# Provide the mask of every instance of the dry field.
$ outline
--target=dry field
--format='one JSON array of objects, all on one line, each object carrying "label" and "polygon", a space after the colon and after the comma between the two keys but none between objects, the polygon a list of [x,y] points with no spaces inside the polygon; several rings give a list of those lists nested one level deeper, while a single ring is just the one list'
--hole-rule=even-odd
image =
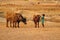
[{"label": "dry field", "polygon": [[32,21],[28,21],[28,23],[29,24],[25,25],[22,23],[20,23],[20,28],[15,28],[9,27],[8,29],[5,25],[5,23],[0,23],[0,40],[60,40],[60,23],[50,22],[46,21],[45,23],[45,27],[43,28],[40,22],[40,28],[36,28],[34,27],[34,23]]},{"label": "dry field", "polygon": [[[52,13],[54,14],[50,13],[44,13],[46,14],[45,19],[45,27],[43,28],[41,24],[41,20],[40,23],[40,24],[39,28],[35,28],[34,26],[34,22],[32,20],[33,15],[36,14],[42,15],[42,12],[40,13],[36,11],[33,11],[25,10],[21,13],[24,14],[22,15],[26,17],[28,21],[27,20],[27,25],[26,25],[21,22],[20,24],[20,28],[15,28],[11,27],[7,28],[6,26],[6,22],[0,22],[0,40],[60,40],[60,16],[59,15],[60,13],[57,14],[56,12],[56,14]],[[4,20],[0,20],[1,21],[6,21]]]},{"label": "dry field", "polygon": [[[33,2],[27,2],[27,1],[24,2],[24,1],[22,2],[17,1],[17,3],[15,3],[16,1],[13,3],[13,1],[12,2],[4,2],[4,3],[2,2],[2,3],[0,2],[0,12],[3,12],[3,14],[2,13],[0,14],[0,40],[60,40],[60,5],[58,4],[58,5],[55,4],[54,5],[48,5],[48,6],[47,5],[45,6],[45,5],[37,4],[37,2],[34,2],[34,3]],[[8,11],[10,12],[13,11],[13,12],[18,10],[18,12],[21,12],[22,15],[27,18],[27,24],[25,25],[25,24],[23,24],[22,21],[19,26],[20,26],[20,28],[13,28],[13,27],[9,27],[9,28],[6,27],[6,19],[5,19],[5,13]],[[34,27],[34,22],[32,21],[33,15],[37,14],[42,15],[44,13],[45,14],[45,27],[43,28],[40,20],[40,25],[39,25],[39,28],[36,28]],[[4,19],[2,17],[4,17]],[[19,10],[21,10],[19,11]],[[14,3],[15,3],[15,4]]]},{"label": "dry field", "polygon": [[56,22],[45,21],[45,27],[43,28],[41,24],[41,21],[40,23],[40,27],[39,28],[35,28],[34,26],[34,22],[32,21],[27,21],[27,24],[26,25],[21,22],[20,24],[20,28],[15,28],[11,27],[7,28],[6,26],[6,22],[4,23],[5,22],[0,22],[0,40],[60,40],[60,23]]}]

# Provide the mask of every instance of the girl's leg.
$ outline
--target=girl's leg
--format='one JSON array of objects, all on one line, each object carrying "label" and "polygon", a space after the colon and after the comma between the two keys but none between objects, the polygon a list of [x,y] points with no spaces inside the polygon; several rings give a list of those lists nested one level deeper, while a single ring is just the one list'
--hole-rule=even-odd
[{"label": "girl's leg", "polygon": [[44,27],[44,24],[41,25]]},{"label": "girl's leg", "polygon": [[44,20],[42,20],[42,25],[44,28]]}]

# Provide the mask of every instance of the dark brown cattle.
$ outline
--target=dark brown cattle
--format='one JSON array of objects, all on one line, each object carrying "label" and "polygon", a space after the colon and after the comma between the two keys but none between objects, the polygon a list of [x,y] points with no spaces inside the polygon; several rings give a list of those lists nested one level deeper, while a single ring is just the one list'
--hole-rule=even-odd
[{"label": "dark brown cattle", "polygon": [[26,19],[27,18],[25,18],[20,14],[16,13],[15,19],[16,19],[14,22],[16,28],[16,23],[18,23],[18,27],[19,27],[19,23],[22,22],[25,24],[27,24]]},{"label": "dark brown cattle", "polygon": [[38,27],[39,29],[39,25],[40,17],[42,16],[38,15],[34,15],[33,17],[34,25],[35,23],[35,28]]},{"label": "dark brown cattle", "polygon": [[6,20],[7,22],[6,26],[8,27],[9,23],[10,23],[10,27],[11,27],[13,23],[13,27],[16,27],[17,22],[18,23],[18,27],[19,27],[19,23],[22,21],[25,25],[26,23],[26,18],[24,18],[21,14],[17,13],[13,13],[12,15],[12,13],[8,13],[6,16]]}]

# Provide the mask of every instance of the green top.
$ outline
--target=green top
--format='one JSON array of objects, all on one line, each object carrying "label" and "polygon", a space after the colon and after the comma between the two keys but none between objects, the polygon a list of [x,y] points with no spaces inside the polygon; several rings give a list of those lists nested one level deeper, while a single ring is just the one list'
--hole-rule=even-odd
[{"label": "green top", "polygon": [[44,24],[44,16],[42,16],[42,24]]}]

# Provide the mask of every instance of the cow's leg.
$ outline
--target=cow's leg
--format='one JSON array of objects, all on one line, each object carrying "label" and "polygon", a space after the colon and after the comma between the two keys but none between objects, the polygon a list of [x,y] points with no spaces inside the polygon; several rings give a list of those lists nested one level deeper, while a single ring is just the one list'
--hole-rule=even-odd
[{"label": "cow's leg", "polygon": [[36,25],[35,23],[35,27],[36,29]]},{"label": "cow's leg", "polygon": [[15,22],[13,22],[13,27],[15,27]]},{"label": "cow's leg", "polygon": [[6,25],[7,28],[8,26],[8,20],[5,22],[7,22]]},{"label": "cow's leg", "polygon": [[16,26],[16,21],[15,23],[15,28]]},{"label": "cow's leg", "polygon": [[39,21],[38,23],[38,29],[39,27]]},{"label": "cow's leg", "polygon": [[10,20],[10,27],[12,27],[12,24],[11,26],[12,22]]},{"label": "cow's leg", "polygon": [[37,22],[35,22],[35,29],[37,26]]},{"label": "cow's leg", "polygon": [[19,21],[18,23],[18,29],[19,27]]}]

